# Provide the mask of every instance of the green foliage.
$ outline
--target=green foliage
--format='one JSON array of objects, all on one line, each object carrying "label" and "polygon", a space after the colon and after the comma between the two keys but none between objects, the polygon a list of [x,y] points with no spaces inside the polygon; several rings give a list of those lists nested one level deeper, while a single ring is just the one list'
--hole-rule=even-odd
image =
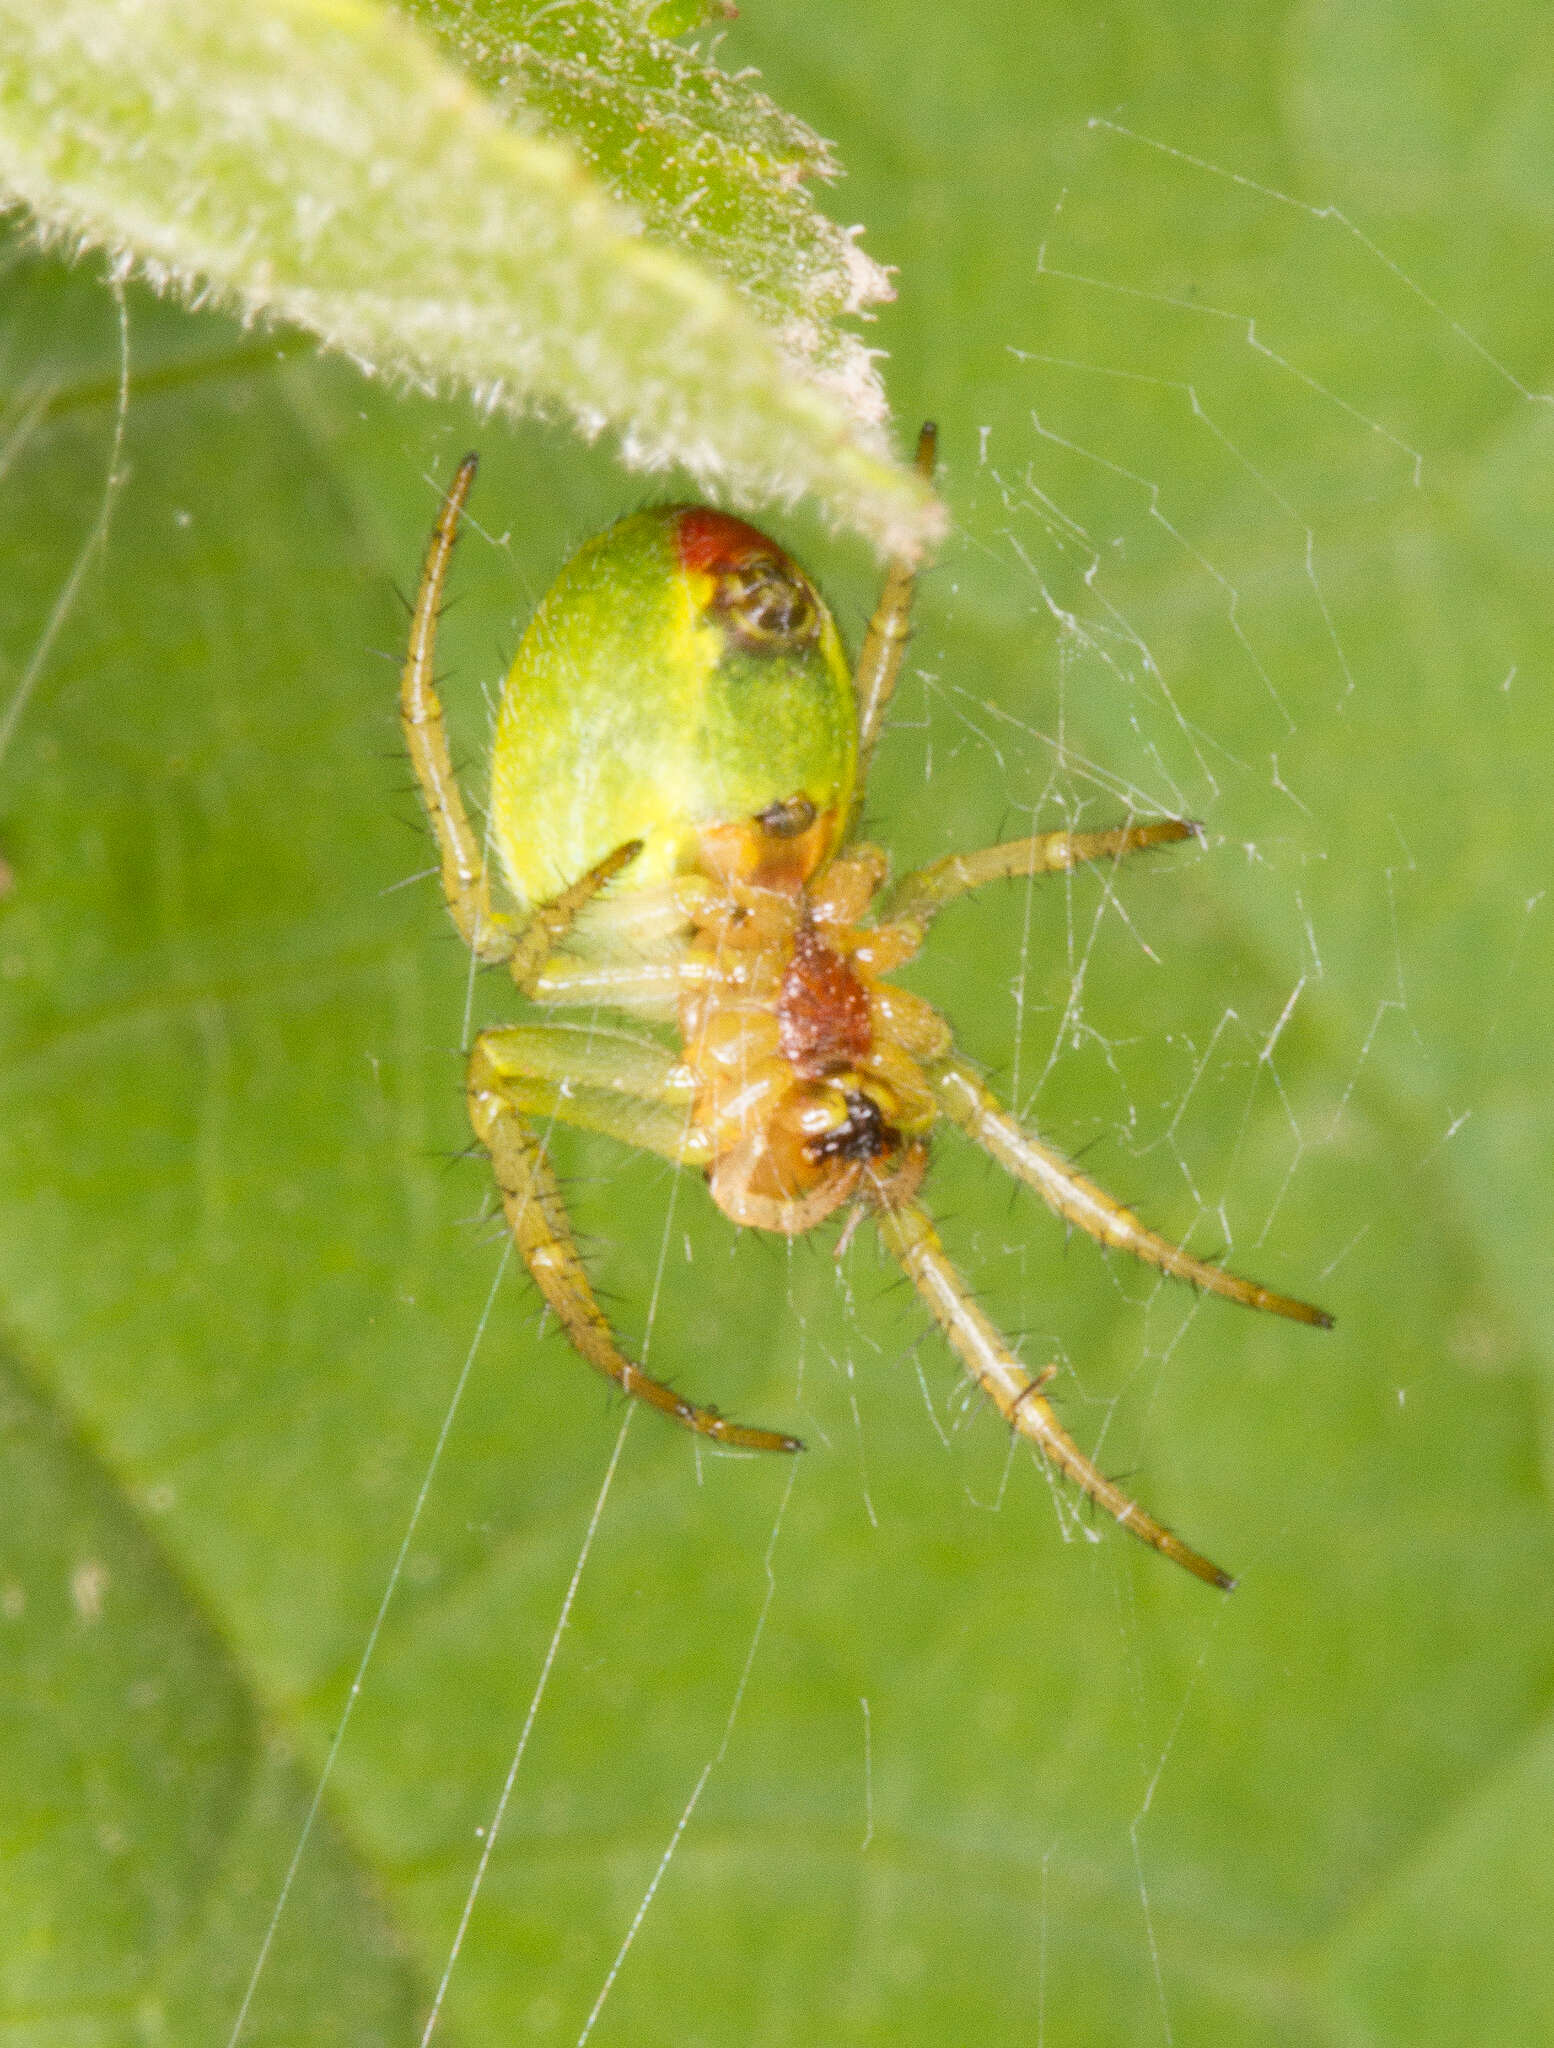
[{"label": "green foliage", "polygon": [[537,406],[568,415],[590,435],[609,425],[638,466],[688,465],[704,485],[756,500],[814,492],[832,515],[883,545],[917,549],[942,523],[928,492],[888,460],[879,428],[884,404],[865,349],[835,322],[886,294],[884,275],[798,193],[801,178],[835,169],[818,139],[740,83],[648,34],[622,5],[521,8],[493,0],[476,15],[427,0],[414,9],[443,27],[473,76],[441,60],[429,40],[369,0],[258,0],[225,14],[193,0],[126,8],[116,0],[0,3],[0,198],[20,200],[58,241],[108,250],[117,266],[185,295],[299,327],[373,371],[428,388],[472,391],[487,408]]},{"label": "green foliage", "polygon": [[749,74],[733,76],[664,39],[671,27],[644,34],[637,9],[612,0],[575,0],[563,9],[541,0],[486,0],[477,13],[455,0],[405,0],[404,11],[434,30],[459,62],[517,122],[568,141],[586,165],[654,236],[706,265],[733,288],[798,361],[867,421],[879,418],[884,400],[868,352],[840,320],[892,296],[888,279],[848,233],[817,210],[805,181],[840,176],[836,153],[810,127],[757,90]]},{"label": "green foliage", "polygon": [[[1554,1352],[1547,862],[1549,426],[1547,152],[1534,146],[1549,43],[1541,11],[1513,8],[1488,59],[1469,15],[1372,4],[1231,10],[802,5],[748,4],[719,55],[839,143],[851,214],[900,274],[880,329],[899,417],[939,416],[953,513],[867,813],[901,864],[1063,817],[1178,808],[1204,820],[1201,850],[947,911],[921,978],[1004,1089],[1157,1223],[1337,1312],[1330,1337],[1196,1303],[1101,1258],[945,1143],[929,1186],[952,1248],[1031,1359],[1060,1356],[1063,1415],[1163,1515],[1242,1577],[1224,1602],[1107,1528],[1091,1543],[989,1420],[945,1406],[955,1373],[860,1234],[838,1278],[828,1245],[734,1240],[693,1182],[584,1140],[561,1163],[622,1330],[689,1392],[812,1444],[794,1464],[702,1458],[679,1432],[633,1417],[433,2039],[575,2042],[706,1766],[715,1764],[590,2038],[593,2043],[1206,2044],[1435,2048],[1536,2039],[1549,2009],[1554,1645],[1547,1393]],[[489,1176],[464,1148],[459,1045],[513,1000],[462,958],[435,893],[392,718],[401,606],[451,463],[477,441],[485,461],[445,628],[451,717],[479,791],[485,705],[529,607],[575,544],[635,501],[602,449],[361,380],[349,365],[129,287],[122,447],[119,311],[96,266],[12,244],[2,279],[0,904],[1,2039],[39,2048],[228,2038],[467,1356],[475,1358],[247,2018],[249,2042],[417,2041],[619,1436],[622,1411],[549,1331],[482,1217]],[[855,635],[877,574],[867,554],[784,525]]]}]

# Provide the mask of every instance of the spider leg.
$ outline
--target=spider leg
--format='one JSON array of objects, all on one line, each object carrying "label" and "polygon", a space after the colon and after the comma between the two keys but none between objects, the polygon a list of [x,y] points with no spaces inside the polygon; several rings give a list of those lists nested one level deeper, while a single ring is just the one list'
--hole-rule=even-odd
[{"label": "spider leg", "polygon": [[585,960],[562,951],[551,952],[525,992],[540,1004],[610,1008],[668,1022],[674,1019],[683,989],[683,976],[678,962],[625,962]]},{"label": "spider leg", "polygon": [[943,1113],[1012,1175],[1034,1190],[1057,1214],[1108,1247],[1119,1248],[1163,1272],[1235,1302],[1321,1328],[1331,1327],[1333,1317],[1319,1308],[1285,1296],[1196,1257],[1155,1232],[1058,1153],[1032,1136],[1000,1105],[969,1064],[949,1056],[935,1063],[928,1076]]},{"label": "spider leg", "polygon": [[628,1032],[601,1026],[546,1022],[487,1030],[476,1043],[483,1085],[496,1085],[507,1108],[542,1122],[557,1120],[654,1153],[677,1165],[705,1168],[713,1162],[709,1134],[691,1124],[688,1113],[695,1091],[677,1078],[680,1071],[666,1047]]},{"label": "spider leg", "polygon": [[[916,563],[900,556],[889,563],[882,592],[865,633],[853,679],[859,710],[859,751],[851,822],[855,822],[865,797],[870,763],[895,686],[910,630],[910,614],[916,582]],[[927,483],[932,481],[937,445],[937,427],[929,421],[920,430],[915,459],[917,471]]]},{"label": "spider leg", "polygon": [[641,840],[629,840],[616,848],[555,898],[533,909],[521,930],[512,930],[505,958],[514,982],[524,994],[532,993],[554,949],[569,933],[578,915],[608,882],[637,856],[642,846]]},{"label": "spider leg", "polygon": [[968,1293],[964,1281],[947,1256],[930,1218],[915,1201],[875,1205],[875,1221],[885,1246],[907,1274],[974,1381],[1016,1432],[1035,1445],[1046,1459],[1127,1530],[1210,1585],[1230,1591],[1235,1580],[1146,1513],[1076,1446],[1042,1392],[1057,1368],[1050,1366],[1034,1377],[1022,1367],[1005,1340]]},{"label": "spider leg", "polygon": [[456,927],[481,963],[507,963],[519,988],[528,992],[550,953],[594,895],[640,851],[640,842],[628,841],[523,923],[491,907],[488,869],[469,820],[449,750],[444,715],[434,679],[435,642],[446,578],[464,507],[478,464],[472,453],[462,460],[440,506],[418,586],[400,692],[401,720],[408,752],[439,852],[442,887]]},{"label": "spider leg", "polygon": [[427,552],[416,597],[400,694],[401,719],[407,747],[439,852],[442,887],[457,928],[478,959],[487,963],[508,960],[514,948],[513,919],[491,907],[488,876],[480,847],[470,824],[448,748],[444,717],[434,677],[435,642],[446,577],[464,506],[478,461],[472,453],[463,459],[442,501]]},{"label": "spider leg", "polygon": [[995,880],[1070,871],[1083,863],[1119,859],[1129,853],[1197,837],[1199,827],[1185,820],[1169,818],[1095,832],[1054,831],[1003,843],[973,852],[951,855],[900,878],[891,889],[884,912],[885,920],[926,924],[948,903]]},{"label": "spider leg", "polygon": [[537,1111],[649,1146],[678,1161],[703,1163],[686,1133],[684,1112],[667,1086],[669,1056],[647,1046],[636,1040],[636,1065],[628,1065],[629,1087],[607,1085],[598,1076],[619,1071],[603,1048],[596,1053],[596,1076],[572,1091],[579,1052],[572,1036],[537,1026],[482,1033],[472,1050],[466,1087],[471,1123],[489,1150],[512,1235],[538,1288],[580,1356],[631,1396],[643,1400],[682,1426],[728,1447],[796,1452],[800,1440],[782,1433],[730,1423],[710,1407],[699,1407],[648,1375],[622,1352],[592,1290],[575,1242],[556,1175],[523,1111]]}]

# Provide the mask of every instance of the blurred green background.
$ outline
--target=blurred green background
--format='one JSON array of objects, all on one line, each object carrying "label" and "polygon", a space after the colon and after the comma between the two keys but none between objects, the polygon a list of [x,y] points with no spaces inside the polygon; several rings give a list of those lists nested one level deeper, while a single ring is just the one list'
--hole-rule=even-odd
[{"label": "blurred green background", "polygon": [[[1545,1390],[1551,1362],[1548,811],[1554,30],[1533,6],[1074,7],[749,4],[723,49],[838,144],[851,175],[831,203],[899,273],[878,331],[903,437],[937,415],[956,532],[932,574],[868,821],[902,864],[1045,823],[1178,808],[1205,822],[1201,849],[956,908],[916,977],[1019,1106],[1161,1226],[1337,1313],[1328,1338],[1196,1301],[1077,1242],[947,1140],[931,1185],[953,1251],[1030,1358],[1059,1357],[1066,1420],[1152,1507],[1243,1578],[1227,1602],[1081,1515],[957,1393],[955,1369],[871,1247],[736,1239],[693,1181],[591,1142],[562,1148],[578,1215],[621,1330],[693,1393],[810,1440],[800,1467],[708,1458],[644,1414],[630,1425],[435,2038],[575,2042],[704,1770],[715,1764],[589,2039],[602,2043],[1458,2044],[1546,2039],[1554,2000],[1554,1608]],[[64,615],[0,768],[0,1157],[1,2040],[46,2045],[227,2040],[465,1357],[474,1365],[246,2022],[253,2043],[418,2040],[621,1428],[623,1410],[538,1320],[528,1284],[502,1264],[458,1094],[469,976],[426,867],[392,709],[403,609],[442,479],[472,442],[486,457],[444,641],[462,755],[480,788],[485,706],[527,609],[576,542],[649,492],[596,450],[363,383],[348,366],[129,291],[124,482],[105,502],[119,360],[119,312],[99,276],[11,243],[0,284],[3,703]],[[798,515],[780,525],[858,631],[876,570]],[[475,1023],[513,1008],[483,976]]]}]

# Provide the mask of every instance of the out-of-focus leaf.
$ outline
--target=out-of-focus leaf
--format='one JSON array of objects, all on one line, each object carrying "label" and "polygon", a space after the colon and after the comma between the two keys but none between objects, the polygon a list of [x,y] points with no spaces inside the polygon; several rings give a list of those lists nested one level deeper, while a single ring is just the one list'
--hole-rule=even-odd
[{"label": "out-of-focus leaf", "polygon": [[[284,1731],[264,1726],[251,1691],[193,1592],[154,1542],[155,1499],[135,1507],[7,1358],[0,1362],[0,1646],[5,1675],[0,1727],[7,1764],[0,1828],[6,1937],[0,1957],[0,2026],[42,2048],[67,2043],[117,2039],[223,2038],[236,2011],[305,1817],[309,1789],[296,1780]],[[274,1957],[283,1999],[311,2016],[307,2039],[363,2042],[407,2037],[415,2012],[413,1984],[372,1884],[326,1819]]]}]

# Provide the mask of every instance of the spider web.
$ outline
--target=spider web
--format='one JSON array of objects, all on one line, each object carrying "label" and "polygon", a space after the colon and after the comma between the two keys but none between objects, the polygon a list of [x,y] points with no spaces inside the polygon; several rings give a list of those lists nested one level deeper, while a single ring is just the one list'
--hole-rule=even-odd
[{"label": "spider web", "polygon": [[[1339,625],[1322,533],[1298,489],[1245,453],[1247,405],[1326,410],[1403,491],[1420,488],[1428,456],[1364,397],[1330,384],[1273,343],[1258,308],[1179,302],[1144,279],[1091,274],[1067,245],[1061,204],[1037,257],[1041,274],[1072,295],[1137,297],[1233,339],[1234,376],[1213,361],[1195,376],[1008,343],[1009,374],[1030,396],[1027,428],[984,432],[973,475],[955,475],[965,534],[932,581],[870,812],[903,864],[1001,835],[1167,813],[1201,819],[1204,844],[1175,860],[1011,889],[997,905],[967,906],[923,973],[1022,1115],[1108,1163],[1100,1176],[1155,1214],[1170,1204],[1195,1245],[1257,1270],[1300,1201],[1310,1155],[1330,1141],[1382,1033],[1409,1030],[1406,978],[1399,952],[1377,959],[1368,1032],[1331,1048],[1320,1088],[1287,1079],[1281,1047],[1326,972],[1321,909],[1326,851],[1321,791],[1293,780],[1280,761],[1305,722],[1338,720],[1363,683]],[[884,1433],[914,1427],[898,1396],[883,1415],[879,1379],[910,1365],[943,1475],[909,1510],[929,1522],[960,1504],[992,1531],[1017,1518],[1032,1549],[1058,1538],[1102,1551],[1092,1588],[1118,1630],[1123,1723],[1130,1724],[1134,1794],[1098,1826],[1126,1849],[1153,2003],[1132,2039],[1182,2039],[1152,1898],[1155,1807],[1219,1653],[1223,1608],[1171,1599],[1168,1650],[1140,1581],[1168,1568],[1137,1555],[996,1430],[929,1339],[882,1331],[879,1264],[862,1244],[833,1271],[812,1246],[782,1247],[795,1407],[828,1415],[829,1484],[851,1463],[862,1540],[888,1546],[901,1535],[900,1494],[882,1508],[876,1471],[893,1457]],[[1028,1360],[1056,1356],[1067,1368],[1066,1410],[1083,1443],[1127,1465],[1147,1446],[1186,1374],[1233,1339],[1199,1323],[1225,1314],[1083,1246],[1057,1260],[1047,1219],[989,1186],[988,1171],[963,1160],[934,1183],[967,1273],[1010,1310]],[[783,1544],[796,1472],[780,1484],[764,1541],[741,1568],[758,1594],[737,1662],[696,1701],[714,1729],[683,1752],[685,1799],[634,1857],[641,1889],[628,1891],[592,2003],[582,2018],[543,2003],[530,2031],[582,2043],[604,2037],[646,1929],[669,1914],[676,1861],[695,1840],[710,1782],[754,1765],[736,1738],[803,1630],[807,1591]],[[1104,192],[1107,149],[1156,150],[1191,186],[1195,203],[1299,210],[1312,239],[1361,254],[1415,319],[1445,326],[1490,375],[1516,382],[1336,208],[1315,208],[1108,122],[1098,122],[1090,174]],[[1032,623],[1034,687],[970,678],[956,643],[960,585],[990,564],[1015,587]],[[474,1922],[496,1832],[553,1672],[621,1447],[618,1439],[476,1860],[425,2038],[430,2039]],[[1238,900],[1224,921],[1249,925],[1264,957],[1245,994],[1203,1005],[1216,943],[1190,905],[1228,863],[1238,871]],[[1036,1843],[1034,2039],[1046,2040],[1048,1986],[1073,1923],[1048,1904],[1065,1864],[1083,1868],[1092,1849],[1049,1827]],[[859,1691],[844,1775],[859,1859],[877,1843],[880,1691]],[[1208,481],[1150,468],[1129,450],[1139,414],[1189,414]],[[647,1346],[672,1349],[661,1323],[664,1273],[683,1288],[709,1254],[671,1205],[658,1238]],[[1240,493],[1272,509],[1282,527],[1273,561],[1246,562],[1202,502]],[[1062,1271],[1114,1334],[1097,1364],[1074,1335]],[[1321,1298],[1340,1285],[1357,1237],[1331,1242],[1303,1288]],[[914,785],[976,823],[969,840],[942,837],[939,807],[912,806]],[[1212,962],[1177,1002],[1160,988],[1195,945]],[[1109,435],[1096,429],[1118,384],[1130,386],[1128,420]],[[1256,1566],[1258,1534],[1246,1525],[1223,1536],[1233,1555]],[[1400,828],[1389,892],[1411,862]],[[1208,664],[1222,677],[1207,709],[1199,684]],[[815,1305],[825,1289],[840,1293],[841,1322]],[[1292,657],[1287,611],[1304,614]]]},{"label": "spider web", "polygon": [[[1285,1085],[1279,1046],[1325,959],[1304,865],[1322,855],[1320,818],[1280,771],[1279,748],[1303,716],[1333,715],[1358,686],[1328,594],[1320,534],[1281,486],[1242,451],[1236,413],[1246,394],[1122,361],[1064,358],[1011,341],[1009,374],[1030,392],[1029,432],[984,436],[964,523],[973,540],[943,570],[898,708],[891,745],[896,796],[921,729],[926,789],[970,782],[997,801],[946,806],[983,814],[980,837],[1161,812],[1202,818],[1206,840],[1169,877],[1176,904],[1209,883],[1212,862],[1236,858],[1251,871],[1270,971],[1246,999],[1173,1020],[1159,1064],[1154,996],[1130,1025],[1131,984],[1183,953],[1180,913],[1161,900],[1162,877],[1130,870],[1013,890],[994,914],[967,908],[974,952],[1003,956],[1001,999],[970,1004],[986,1058],[1007,1035],[1006,1094],[1025,1117],[1058,1125],[1069,1143],[1098,1144],[1162,1200],[1186,1190],[1191,1228],[1244,1259],[1270,1243],[1312,1147],[1361,1073],[1370,1043],[1350,1048],[1319,1117]],[[1042,1327],[1026,1339],[1072,1367],[1070,1406],[1088,1443],[1138,1442],[1169,1395],[1178,1351],[1195,1337],[1198,1309],[1144,1275],[1107,1273],[1134,1309],[1133,1355],[1109,1381],[1044,1325],[1062,1306],[1032,1248],[1043,1226],[1021,1203],[989,1224],[986,1185],[966,1198],[984,1213],[960,1231],[960,1253],[974,1276],[998,1269],[1002,1296],[1041,1301]],[[592,2039],[668,1889],[712,1778],[728,1771],[737,1722],[782,1656],[775,1642],[803,1613],[781,1543],[797,1469],[787,1472],[754,1578],[761,1591],[735,1675],[708,1688],[727,1708],[710,1748],[685,1747],[685,1802],[637,1857],[643,1880],[581,2025],[555,2014],[557,2037]],[[1186,409],[1201,435],[1203,461],[1273,507],[1288,527],[1278,574],[1294,578],[1322,659],[1292,675],[1267,626],[1259,578],[1206,534],[1178,479],[1123,455],[1128,435],[1097,436],[1098,397],[1128,383],[1135,411]],[[1104,1568],[1122,1625],[1137,1752],[1137,1802],[1123,1818],[1157,2005],[1152,2032],[1169,2042],[1176,2032],[1150,1897],[1150,1816],[1222,1625],[1218,1609],[1186,1615],[1187,1667],[1160,1689],[1133,1599],[1139,1559],[1110,1555]],[[872,1538],[888,1542],[870,1476],[880,1422],[865,1415],[858,1386],[901,1342],[866,1334],[879,1284],[860,1250],[843,1267],[844,1336],[808,1337],[816,1257],[788,1247],[787,1307],[799,1332],[793,1396],[802,1407],[817,1378],[856,1460],[856,1494]],[[1042,1521],[1026,1457],[1000,1445],[926,1344],[908,1344],[947,1487],[918,1505],[922,1516],[943,1512],[951,1489],[989,1517]],[[631,1424],[617,1436],[480,1841],[423,2038],[433,2038],[471,1933],[538,1717],[567,1710],[546,1700]],[[989,694],[967,681],[954,649],[957,576],[975,548],[1022,589],[1056,688]],[[1339,413],[1418,485],[1424,454],[1362,405],[1307,372],[1263,337],[1256,310],[1184,304],[1189,319],[1229,327],[1256,373],[1257,403],[1298,399]],[[1161,586],[1181,585],[1252,709],[1233,723],[1198,708],[1191,657],[1151,615]],[[1042,274],[1070,293],[1168,299],[1144,281],[1088,274],[1066,250],[1061,206],[1037,258]],[[644,1349],[663,1348],[659,1311],[666,1269],[684,1286],[698,1255],[670,1200],[659,1237]],[[874,1704],[860,1691],[854,1749],[857,1854],[875,1841]],[[1061,1535],[1124,1548],[1049,1481],[1049,1510]],[[1054,1934],[1045,1902],[1062,1839],[1042,1843],[1038,2040]],[[1295,203],[1172,151],[1175,165],[1265,207]],[[1401,965],[1382,962],[1372,1032],[1405,1014]],[[1337,212],[1310,210],[1311,224],[1386,260]],[[1107,146],[1156,147],[1108,122],[1097,127]],[[1123,573],[1138,553],[1160,561],[1156,579]],[[1348,1247],[1336,1244],[1318,1280],[1331,1286]],[[933,839],[901,858],[947,850]]]},{"label": "spider web", "polygon": [[[866,1890],[936,1858],[992,1861],[1019,1897],[1027,2038],[1060,2040],[1097,1957],[1080,1921],[1098,1899],[1118,1927],[1117,1871],[1129,1885],[1132,1977],[1149,1985],[1127,2038],[1181,2041],[1192,1914],[1157,1906],[1176,1783],[1220,1723],[1207,1701],[1230,1668],[1235,1612],[1128,1544],[1002,1437],[861,1234],[848,1250],[732,1239],[673,1175],[561,1137],[585,1225],[606,1231],[599,1262],[647,1361],[751,1420],[801,1419],[813,1457],[778,1469],[666,1454],[628,1410],[566,1513],[548,1597],[478,1625],[477,1654],[512,1677],[508,1738],[457,1798],[479,1820],[439,1873],[435,1991],[422,2039],[479,2037],[513,1997],[505,1950],[526,1914],[525,1857],[572,1826],[619,1828],[582,1970],[530,1959],[514,2031],[534,2041],[647,2038],[638,1992],[714,1906],[725,1843],[761,1854],[787,1797]],[[1324,1164],[1386,1035],[1417,1033],[1402,943],[1380,950],[1346,1010],[1367,1024],[1297,1054],[1328,972],[1336,824],[1310,760],[1363,709],[1378,657],[1348,639],[1341,571],[1294,445],[1324,415],[1353,464],[1341,502],[1402,504],[1430,480],[1430,450],[1373,389],[1312,371],[1289,305],[1201,303],[1149,272],[1092,270],[1080,215],[1109,201],[1120,152],[1158,158],[1160,210],[1298,220],[1301,268],[1328,264],[1341,303],[1451,348],[1458,369],[1540,403],[1336,208],[1318,208],[1102,120],[1035,253],[1061,331],[1092,338],[1076,352],[1010,334],[1005,367],[1026,408],[951,463],[961,534],[930,579],[869,814],[900,866],[1021,832],[1172,812],[1202,821],[1202,844],[1112,872],[1015,887],[947,913],[919,976],[1019,1113],[1193,1247],[1321,1300],[1340,1292],[1365,1230],[1313,1228]],[[956,1259],[1033,1363],[1058,1360],[1064,1419],[1145,1500],[1255,1584],[1281,1549],[1231,1451],[1281,1458],[1308,1336],[1193,1299],[1063,1233],[976,1160],[944,1143],[928,1190]],[[232,2021],[233,2043],[262,2024],[273,1954],[366,1701],[392,1703],[378,1654],[472,1388],[492,1366],[487,1304],[448,1374],[454,1386]],[[631,1794],[632,1758],[600,1771],[594,1731],[633,1727],[620,1693],[645,1701],[652,1795],[591,1805],[595,1775]],[[837,1996],[867,2015],[870,1970],[902,1986],[931,1965],[921,1921],[886,1956],[839,1955]],[[34,657],[39,674],[105,535],[117,491],[127,371],[97,517]],[[1104,300],[1175,319],[1099,348],[1087,310]],[[1046,1781],[1069,1774],[1072,1797],[1009,1779],[1010,1725],[1025,1720]],[[1392,901],[1414,870],[1407,820],[1388,820],[1396,850],[1362,878]],[[702,1663],[660,1655],[686,1600],[710,1611]],[[979,666],[999,604],[1016,612],[1024,665]],[[674,1571],[632,1576],[637,1551],[667,1503]],[[808,1711],[791,1678],[820,1635],[831,1663]],[[616,1203],[653,1211],[637,1251],[607,1241]],[[1008,1908],[979,1955],[1008,1980]],[[972,1925],[944,1908],[944,1947],[977,1953]],[[1283,463],[1269,462],[1257,416],[1289,422]],[[32,667],[3,715],[6,741],[30,714]],[[513,1296],[507,1251],[491,1249],[492,1302]],[[926,1742],[917,1693],[947,1721],[943,1743]],[[921,1772],[934,1779],[932,1830],[918,1821]],[[983,1635],[994,1657],[962,1665],[958,1646]],[[695,1557],[716,1530],[723,1546],[710,1572]],[[1223,507],[1261,507],[1240,531]],[[452,1044],[459,1017],[427,1027]]]}]

